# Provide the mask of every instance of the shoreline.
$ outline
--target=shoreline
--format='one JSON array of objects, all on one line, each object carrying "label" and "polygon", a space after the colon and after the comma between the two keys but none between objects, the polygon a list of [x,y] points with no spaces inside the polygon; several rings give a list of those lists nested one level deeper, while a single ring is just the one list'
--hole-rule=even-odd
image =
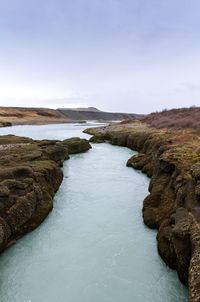
[{"label": "shoreline", "polygon": [[33,126],[47,125],[58,124],[71,124],[69,123],[76,124],[84,124],[88,122],[86,121],[75,121],[71,120],[73,121],[44,121],[22,122],[15,122],[13,123],[5,122],[6,125],[0,125],[0,128],[10,127],[17,126],[34,125]]},{"label": "shoreline", "polygon": [[0,121],[0,129],[3,128],[11,128],[17,126],[36,126],[53,125],[70,124],[74,124],[82,126],[86,126],[89,124],[91,127],[93,124],[101,126],[107,125],[111,123],[117,123],[119,122],[111,121],[103,121],[93,120],[89,120],[87,121],[57,121],[39,122],[18,122],[8,125],[6,125],[2,126]]},{"label": "shoreline", "polygon": [[199,215],[200,183],[200,155],[197,150],[200,150],[200,144],[197,133],[193,130],[160,130],[150,127],[146,124],[140,122],[124,123],[91,129],[86,129],[84,132],[94,136],[89,140],[94,143],[108,142],[114,145],[128,147],[139,152],[128,160],[127,165],[140,170],[148,175],[151,179],[149,187],[149,194],[145,199],[143,205],[143,218],[144,222],[148,227],[158,230],[157,237],[158,252],[167,265],[176,270],[181,281],[185,284],[189,284],[189,302],[196,302],[200,301],[200,291],[198,281],[198,276],[200,268],[200,228],[199,223],[200,219]]}]

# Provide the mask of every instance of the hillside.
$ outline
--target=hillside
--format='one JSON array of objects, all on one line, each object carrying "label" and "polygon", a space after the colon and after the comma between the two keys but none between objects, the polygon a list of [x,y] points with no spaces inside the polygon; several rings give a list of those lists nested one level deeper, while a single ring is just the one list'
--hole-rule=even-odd
[{"label": "hillside", "polygon": [[11,107],[0,107],[0,124],[3,126],[8,126],[10,122],[12,125],[18,124],[16,125],[25,124],[38,124],[55,123],[59,123],[66,122],[67,118],[66,117],[62,115],[62,113],[56,110],[44,108],[31,108]]},{"label": "hillside", "polygon": [[200,130],[200,107],[192,107],[188,108],[175,109],[167,110],[163,110],[162,112],[158,112],[152,113],[148,115],[144,118],[142,119],[143,121],[151,126],[158,128],[174,128],[178,129],[185,128],[191,128],[196,130]]}]

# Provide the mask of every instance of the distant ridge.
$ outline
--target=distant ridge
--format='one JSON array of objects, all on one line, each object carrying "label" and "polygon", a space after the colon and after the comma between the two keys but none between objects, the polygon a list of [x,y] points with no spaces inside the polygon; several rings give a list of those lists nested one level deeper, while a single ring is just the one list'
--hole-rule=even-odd
[{"label": "distant ridge", "polygon": [[89,107],[85,108],[61,108],[57,110],[68,110],[77,111],[81,111],[96,112],[102,112],[100,110],[94,107]]},{"label": "distant ridge", "polygon": [[57,110],[69,119],[70,117],[74,120],[89,120],[108,121],[118,121],[126,119],[140,118],[143,116],[138,114],[132,113],[123,113],[107,112],[101,111],[96,108],[92,107],[87,107],[89,108],[58,108]]}]

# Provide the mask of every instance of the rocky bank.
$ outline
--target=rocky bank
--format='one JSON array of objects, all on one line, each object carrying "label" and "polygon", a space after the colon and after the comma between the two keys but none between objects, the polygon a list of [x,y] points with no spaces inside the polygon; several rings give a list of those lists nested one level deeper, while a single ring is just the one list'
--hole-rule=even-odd
[{"label": "rocky bank", "polygon": [[61,168],[65,159],[69,159],[69,154],[88,151],[91,147],[87,140],[78,138],[67,139],[62,141],[50,140],[43,140],[39,141],[28,138],[11,135],[0,136],[0,252],[17,240],[21,236],[37,227],[46,217],[53,208],[53,198],[61,183],[63,178],[63,173]]},{"label": "rocky bank", "polygon": [[87,129],[85,132],[94,136],[89,141],[98,143],[105,142],[109,142],[114,145],[125,146],[139,152],[128,160],[127,166],[141,170],[148,175],[151,179],[149,187],[149,194],[145,199],[143,205],[143,213],[144,223],[151,228],[158,229],[157,238],[158,250],[161,257],[172,269],[176,269],[179,277],[182,282],[189,285],[189,300],[192,302],[200,302],[200,193],[200,136],[198,131],[186,129],[164,129],[160,130],[153,128],[142,122],[138,122],[129,121],[106,127]]}]

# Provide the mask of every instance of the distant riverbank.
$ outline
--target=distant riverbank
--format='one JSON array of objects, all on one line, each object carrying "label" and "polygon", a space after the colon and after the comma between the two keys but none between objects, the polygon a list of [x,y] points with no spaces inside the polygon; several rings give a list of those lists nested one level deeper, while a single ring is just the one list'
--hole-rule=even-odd
[{"label": "distant riverbank", "polygon": [[123,113],[116,113],[104,112],[97,109],[86,108],[70,109],[66,109],[62,108],[58,109],[38,108],[34,108],[6,107],[0,107],[0,127],[5,127],[15,125],[35,125],[48,124],[71,123],[86,123],[86,121],[108,122],[113,121],[119,121],[125,119],[138,117],[139,115],[135,114]]}]

